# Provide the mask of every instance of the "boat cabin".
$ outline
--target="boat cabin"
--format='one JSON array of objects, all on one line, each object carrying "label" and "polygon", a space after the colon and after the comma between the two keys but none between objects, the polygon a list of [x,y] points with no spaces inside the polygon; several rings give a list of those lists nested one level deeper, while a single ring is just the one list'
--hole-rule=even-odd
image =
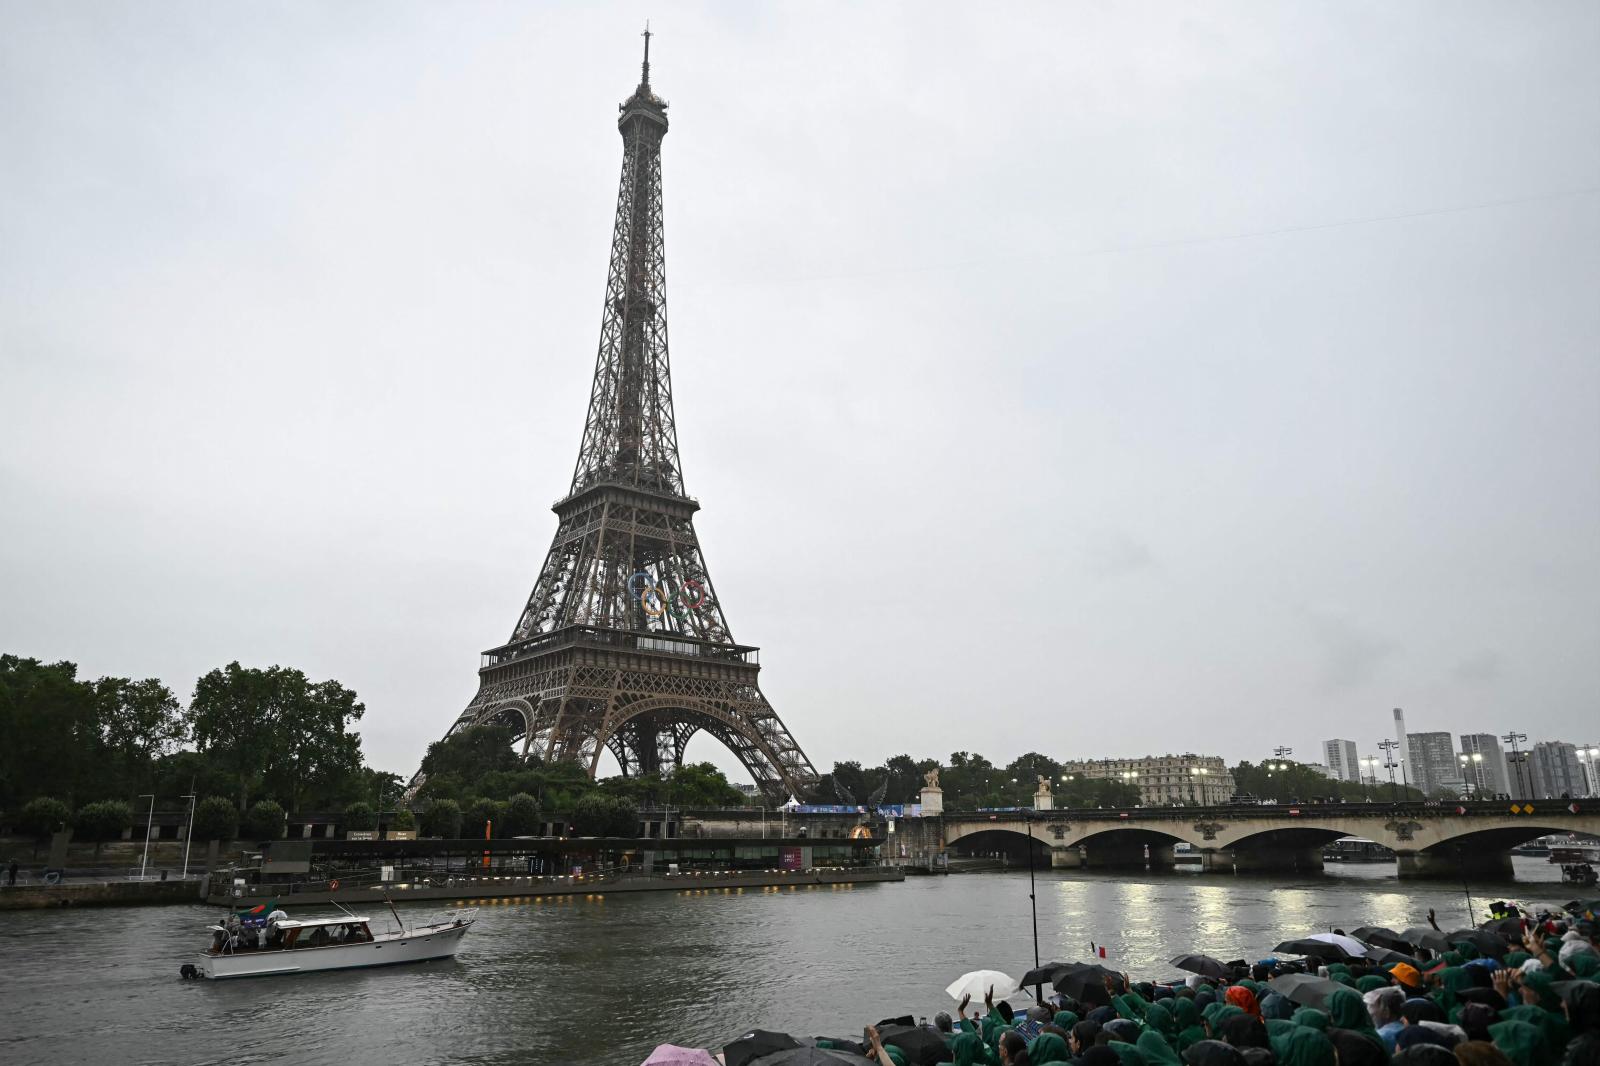
[{"label": "boat cabin", "polygon": [[244,924],[232,919],[227,925],[211,926],[212,942],[207,953],[214,955],[261,951],[289,950],[370,943],[375,939],[370,929],[370,918],[356,915],[309,919],[290,919],[280,911],[276,911],[262,923]]}]

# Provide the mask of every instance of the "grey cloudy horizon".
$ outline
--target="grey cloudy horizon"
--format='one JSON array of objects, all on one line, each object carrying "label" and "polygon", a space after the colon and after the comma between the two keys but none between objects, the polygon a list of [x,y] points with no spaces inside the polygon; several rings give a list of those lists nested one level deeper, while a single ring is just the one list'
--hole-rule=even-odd
[{"label": "grey cloudy horizon", "polygon": [[[186,698],[198,674],[229,661],[292,665],[357,689],[371,763],[407,775],[475,692],[478,654],[509,636],[556,526],[548,507],[570,484],[594,360],[620,157],[615,108],[638,81],[639,27],[653,19],[652,84],[672,104],[663,160],[674,391],[686,489],[704,503],[695,523],[734,636],[762,647],[763,689],[815,764],[978,751],[1001,762],[1030,749],[1062,758],[1195,751],[1259,760],[1280,744],[1311,760],[1335,736],[1371,751],[1403,706],[1409,727],[1600,743],[1600,65],[1600,7],[1592,4],[842,5],[25,3],[0,1],[0,652],[76,661],[87,675],[159,676]],[[702,736],[688,753],[734,770],[733,758]]]}]

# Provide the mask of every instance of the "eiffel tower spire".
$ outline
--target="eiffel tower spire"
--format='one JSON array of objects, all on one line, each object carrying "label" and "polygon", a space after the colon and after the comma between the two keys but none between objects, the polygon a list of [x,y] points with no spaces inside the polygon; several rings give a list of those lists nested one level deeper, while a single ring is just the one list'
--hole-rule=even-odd
[{"label": "eiffel tower spire", "polygon": [[665,773],[681,764],[687,741],[705,730],[734,752],[765,794],[777,800],[810,790],[817,773],[758,688],[759,649],[735,643],[706,568],[692,520],[700,504],[684,492],[674,419],[668,352],[660,147],[668,128],[667,105],[649,86],[649,26],[639,86],[618,110],[623,157],[595,372],[579,452],[568,494],[553,506],[560,523],[532,591],[507,643],[483,654],[478,694],[452,726],[451,733],[487,722],[510,725],[525,757],[579,763],[593,777],[602,750],[611,749],[625,774]]}]

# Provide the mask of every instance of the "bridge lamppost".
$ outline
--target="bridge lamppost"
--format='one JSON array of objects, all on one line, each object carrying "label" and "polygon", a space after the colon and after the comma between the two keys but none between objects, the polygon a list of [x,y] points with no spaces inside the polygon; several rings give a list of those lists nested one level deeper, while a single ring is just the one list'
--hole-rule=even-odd
[{"label": "bridge lamppost", "polygon": [[1469,796],[1475,796],[1481,789],[1481,764],[1484,758],[1480,751],[1469,753],[1462,753],[1458,756],[1463,772],[1464,791]]},{"label": "bridge lamppost", "polygon": [[1293,753],[1293,748],[1285,746],[1278,746],[1273,751],[1274,757],[1280,761],[1285,759]]},{"label": "bridge lamppost", "polygon": [[1388,771],[1389,781],[1391,788],[1391,803],[1397,802],[1396,789],[1394,771],[1397,764],[1393,756],[1393,751],[1399,747],[1398,741],[1391,739],[1386,739],[1379,742],[1377,746],[1386,753],[1384,765]]},{"label": "bridge lamppost", "polygon": [[1517,793],[1516,799],[1526,799],[1522,768],[1523,758],[1518,747],[1519,743],[1527,740],[1526,734],[1512,731],[1499,738],[1512,746],[1512,754],[1509,761],[1516,767]]},{"label": "bridge lamppost", "polygon": [[1597,780],[1596,760],[1600,755],[1600,746],[1590,743],[1578,749],[1578,753],[1584,760],[1583,765],[1586,777],[1587,795],[1591,798],[1600,797],[1600,780]]}]

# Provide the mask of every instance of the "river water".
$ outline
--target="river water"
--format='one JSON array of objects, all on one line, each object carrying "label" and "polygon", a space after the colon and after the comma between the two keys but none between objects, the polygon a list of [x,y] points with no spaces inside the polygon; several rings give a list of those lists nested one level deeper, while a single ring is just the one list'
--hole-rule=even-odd
[{"label": "river water", "polygon": [[[11,1063],[429,1064],[638,1064],[661,1041],[716,1047],[754,1024],[804,1035],[859,1035],[862,1024],[902,1013],[929,1015],[952,1006],[941,988],[965,971],[988,967],[1018,975],[1034,962],[1026,871],[908,879],[899,885],[615,896],[597,900],[484,906],[457,959],[368,971],[224,982],[182,981],[176,973],[219,912],[199,906],[0,913],[0,1062]],[[1108,964],[1138,977],[1170,977],[1166,958],[1194,948],[1225,958],[1265,956],[1279,939],[1340,926],[1421,924],[1429,906],[1447,930],[1465,922],[1466,902],[1462,885],[1396,880],[1392,866],[1363,866],[1295,880],[1215,874],[1043,872],[1037,880],[1039,948],[1043,960],[1086,958],[1090,941],[1108,946]],[[1478,920],[1495,897],[1556,905],[1571,897],[1543,860],[1518,859],[1516,884],[1472,885]]]}]

